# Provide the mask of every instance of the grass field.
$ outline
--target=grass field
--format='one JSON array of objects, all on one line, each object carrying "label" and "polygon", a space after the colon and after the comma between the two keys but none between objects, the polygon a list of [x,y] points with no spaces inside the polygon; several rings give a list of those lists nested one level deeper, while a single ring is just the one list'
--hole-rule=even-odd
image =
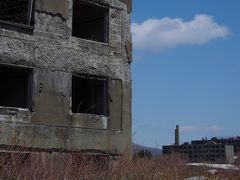
[{"label": "grass field", "polygon": [[180,180],[192,177],[207,177],[207,179],[224,180],[240,180],[240,172],[235,170],[219,170],[213,174],[209,173],[209,168],[205,167],[196,167],[186,166],[187,161],[182,156],[177,154],[171,155],[164,155],[156,158],[146,159],[135,159],[131,160],[127,158],[122,157],[117,160],[108,162],[106,159],[101,159],[91,158],[83,156],[79,157],[74,154],[63,154],[60,156],[46,156],[44,153],[20,154],[9,153],[8,155],[0,155],[0,179],[7,180],[82,180],[110,180],[114,179],[121,180],[161,180]]}]

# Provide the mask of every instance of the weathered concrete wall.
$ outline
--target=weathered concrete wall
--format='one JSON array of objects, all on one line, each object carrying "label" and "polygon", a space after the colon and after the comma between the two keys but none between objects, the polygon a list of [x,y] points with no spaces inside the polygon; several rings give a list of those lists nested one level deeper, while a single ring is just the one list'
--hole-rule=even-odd
[{"label": "weathered concrete wall", "polygon": [[41,124],[62,125],[70,125],[70,113],[69,115],[70,109],[71,83],[71,74],[57,71],[53,72],[49,70],[35,69],[34,76],[34,85],[35,89],[34,102],[34,111],[32,114],[32,123],[37,124]]},{"label": "weathered concrete wall", "polygon": [[70,1],[62,0],[36,0],[35,3],[35,10],[38,11],[47,13],[53,15],[58,15],[63,18],[66,19],[68,18],[68,13],[69,9],[68,9]]},{"label": "weathered concrete wall", "polygon": [[[34,29],[31,35],[7,29],[0,28],[0,64],[28,67],[33,68],[33,95],[32,110],[15,108],[0,107],[0,144],[49,149],[84,150],[90,150],[94,149],[118,154],[131,149],[131,72],[130,68],[131,56],[131,50],[129,50],[129,44],[131,44],[130,23],[130,16],[127,5],[119,0],[91,0],[91,2],[109,8],[109,43],[103,43],[77,38],[71,36],[72,22],[72,0],[35,0],[35,20]],[[71,83],[73,74],[81,74],[98,76],[107,78],[109,85],[109,107],[110,114],[107,117],[87,114],[71,114]]]},{"label": "weathered concrete wall", "polygon": [[116,154],[124,152],[130,148],[129,144],[129,140],[130,132],[125,132],[117,133],[113,131],[109,130],[94,129],[84,128],[77,128],[57,126],[39,125],[35,125],[19,123],[14,123],[0,122],[0,144],[5,145],[13,145],[32,148],[47,149],[59,151],[66,150],[70,151],[93,150],[97,150]]}]

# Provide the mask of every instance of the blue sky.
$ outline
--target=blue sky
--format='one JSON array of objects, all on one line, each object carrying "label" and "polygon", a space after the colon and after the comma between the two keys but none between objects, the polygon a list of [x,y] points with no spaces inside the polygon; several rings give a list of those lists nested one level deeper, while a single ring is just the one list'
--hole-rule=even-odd
[{"label": "blue sky", "polygon": [[240,13],[239,9],[240,5],[240,0],[147,0],[133,0],[132,27],[134,47],[132,69],[133,73],[133,142],[143,145],[157,147],[174,142],[174,129],[176,124],[180,124],[181,142],[189,141],[193,139],[200,139],[203,137],[224,137],[240,135]]}]

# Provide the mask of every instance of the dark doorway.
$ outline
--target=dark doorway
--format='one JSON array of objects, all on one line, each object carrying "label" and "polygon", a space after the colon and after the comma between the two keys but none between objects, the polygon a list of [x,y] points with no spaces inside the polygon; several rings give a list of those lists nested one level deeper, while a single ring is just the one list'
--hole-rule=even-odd
[{"label": "dark doorway", "polygon": [[101,79],[94,79],[82,77],[73,76],[72,81],[72,112],[75,113],[83,113],[92,114],[103,115],[107,115],[107,86],[107,80]]},{"label": "dark doorway", "polygon": [[10,67],[4,66],[0,66],[0,80],[1,84],[0,89],[0,106],[12,107],[25,108],[30,108],[31,106],[31,97],[32,87],[31,89],[32,83],[32,70],[30,69]]},{"label": "dark doorway", "polygon": [[102,42],[107,42],[107,21],[108,11],[107,9],[100,6],[94,5],[90,3],[74,0],[73,3],[73,17],[72,36],[90,40]]}]

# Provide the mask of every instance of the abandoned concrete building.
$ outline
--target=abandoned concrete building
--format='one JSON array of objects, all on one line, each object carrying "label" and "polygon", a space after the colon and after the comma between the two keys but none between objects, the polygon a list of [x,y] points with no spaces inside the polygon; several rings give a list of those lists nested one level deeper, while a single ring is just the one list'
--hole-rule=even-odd
[{"label": "abandoned concrete building", "polygon": [[175,142],[173,145],[169,145],[163,146],[162,150],[163,154],[179,153],[184,154],[188,157],[189,162],[205,162],[226,163],[233,163],[234,161],[234,146],[230,144],[223,143],[211,140],[197,140],[191,141],[191,143],[185,142],[187,143],[180,144],[180,132],[179,125],[177,125],[175,131]]},{"label": "abandoned concrete building", "polygon": [[132,49],[130,27],[131,0],[0,0],[0,77],[1,81],[0,90],[0,149],[12,147],[10,149],[41,151],[54,151],[101,152],[116,155],[131,151],[131,73]]}]

